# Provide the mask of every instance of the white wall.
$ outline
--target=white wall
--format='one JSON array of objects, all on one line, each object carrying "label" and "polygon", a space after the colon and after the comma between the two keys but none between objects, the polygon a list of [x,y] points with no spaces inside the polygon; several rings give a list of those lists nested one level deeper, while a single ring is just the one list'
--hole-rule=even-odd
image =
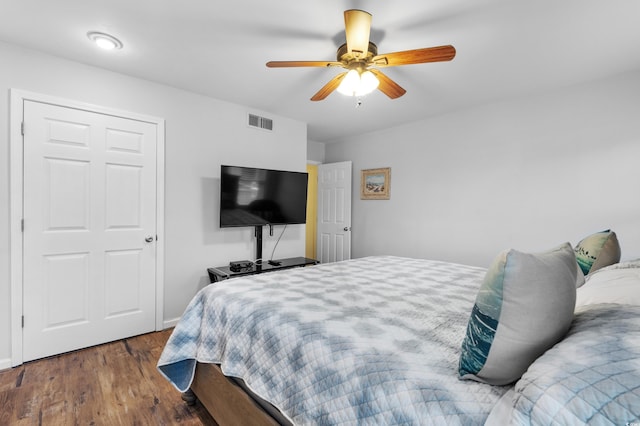
[{"label": "white wall", "polygon": [[[352,239],[354,257],[377,254],[391,254],[438,259],[485,266],[503,249],[514,248],[526,251],[540,251],[569,240],[573,245],[590,233],[609,228],[617,232],[624,260],[640,256],[640,71],[615,78],[524,99],[504,101],[457,112],[327,145],[326,162],[353,160],[353,187]],[[391,167],[391,199],[387,201],[359,200],[360,169]]]},{"label": "white wall", "polygon": [[310,162],[319,163],[323,163],[325,159],[325,145],[324,143],[307,140],[307,160]]},{"label": "white wall", "polygon": [[[14,88],[158,117],[166,119],[165,260],[165,321],[170,321],[180,316],[192,296],[207,283],[206,267],[227,264],[231,260],[253,258],[256,251],[252,228],[220,229],[218,225],[217,200],[218,196],[220,163],[302,171],[306,170],[306,124],[165,86],[60,59],[0,42],[0,168],[0,366],[10,357],[9,206],[9,89]],[[275,258],[304,255],[304,225],[289,226],[278,246]],[[257,113],[274,119],[274,133],[247,127],[247,112]],[[264,236],[264,254],[270,254],[281,227],[277,227],[275,237]]]}]

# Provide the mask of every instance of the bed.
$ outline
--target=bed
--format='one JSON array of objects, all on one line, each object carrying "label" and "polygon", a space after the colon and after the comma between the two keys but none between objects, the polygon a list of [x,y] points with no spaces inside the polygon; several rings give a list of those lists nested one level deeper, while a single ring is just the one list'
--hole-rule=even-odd
[{"label": "bed", "polygon": [[[640,420],[640,305],[607,302],[594,297],[581,301],[580,292],[598,294],[596,279],[573,291],[579,303],[567,334],[538,357],[518,380],[504,384],[491,384],[484,380],[463,380],[461,370],[461,346],[469,337],[470,317],[489,270],[483,268],[439,261],[386,256],[375,256],[334,263],[227,280],[207,287],[195,296],[171,335],[158,363],[159,370],[187,398],[194,393],[219,424],[485,424],[555,424],[561,423],[630,424]],[[640,288],[640,261],[607,266],[592,278],[616,271],[635,272],[635,279],[625,280],[633,292]]]}]

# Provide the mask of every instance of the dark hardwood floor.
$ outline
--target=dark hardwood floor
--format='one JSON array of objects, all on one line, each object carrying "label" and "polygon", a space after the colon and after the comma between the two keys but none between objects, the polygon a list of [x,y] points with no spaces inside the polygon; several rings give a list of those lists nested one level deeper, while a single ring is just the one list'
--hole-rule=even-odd
[{"label": "dark hardwood floor", "polygon": [[12,369],[0,371],[0,425],[216,425],[214,421],[201,405],[188,406],[181,400],[181,394],[156,370],[156,364],[163,347],[171,332],[167,331],[152,333],[27,363]]}]

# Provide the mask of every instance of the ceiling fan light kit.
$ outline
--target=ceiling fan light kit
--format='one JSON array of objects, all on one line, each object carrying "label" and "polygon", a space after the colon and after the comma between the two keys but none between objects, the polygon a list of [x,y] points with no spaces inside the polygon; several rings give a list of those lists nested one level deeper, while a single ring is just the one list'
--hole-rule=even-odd
[{"label": "ceiling fan light kit", "polygon": [[319,101],[324,99],[336,90],[341,94],[359,97],[372,92],[377,88],[391,99],[395,99],[405,94],[405,90],[377,68],[432,62],[451,61],[455,56],[456,52],[454,47],[449,45],[403,51],[379,55],[377,46],[369,40],[372,16],[367,12],[355,9],[344,11],[346,43],[339,47],[337,53],[337,61],[273,61],[267,62],[266,66],[270,68],[293,67],[331,67],[338,66],[348,70],[335,76],[312,97],[311,101]]},{"label": "ceiling fan light kit", "polygon": [[365,71],[361,73],[354,69],[349,70],[336,90],[342,94],[348,96],[358,96],[358,97],[366,95],[374,91],[379,86],[379,81],[371,71]]}]

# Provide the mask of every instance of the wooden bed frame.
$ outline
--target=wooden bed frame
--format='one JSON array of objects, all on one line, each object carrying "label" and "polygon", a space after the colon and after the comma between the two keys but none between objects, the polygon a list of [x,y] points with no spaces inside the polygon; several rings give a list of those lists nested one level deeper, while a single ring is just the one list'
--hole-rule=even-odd
[{"label": "wooden bed frame", "polygon": [[257,400],[246,391],[234,380],[225,376],[222,372],[219,365],[215,364],[197,363],[194,379],[189,391],[184,393],[182,399],[191,406],[198,399],[220,426],[233,425],[248,425],[257,426],[292,425],[284,416],[275,417],[264,409]]}]

